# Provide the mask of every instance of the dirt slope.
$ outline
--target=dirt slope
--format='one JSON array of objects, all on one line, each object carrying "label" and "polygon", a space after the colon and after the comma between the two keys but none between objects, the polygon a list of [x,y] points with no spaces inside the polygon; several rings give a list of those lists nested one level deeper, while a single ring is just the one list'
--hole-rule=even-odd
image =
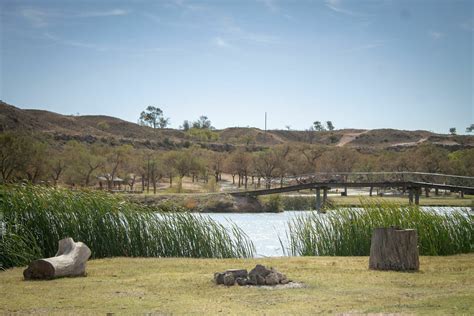
[{"label": "dirt slope", "polygon": [[100,141],[116,144],[126,143],[141,147],[147,147],[155,149],[188,146],[193,143],[215,150],[228,150],[235,146],[252,145],[259,148],[289,143],[296,144],[315,144],[341,147],[346,146],[357,148],[389,148],[397,150],[422,144],[426,142],[453,149],[474,147],[474,136],[457,136],[436,134],[426,131],[408,131],[389,129],[366,130],[348,129],[321,132],[309,131],[281,130],[271,130],[266,132],[257,128],[228,128],[215,131],[219,140],[211,143],[193,138],[182,130],[168,129],[155,129],[109,116],[69,116],[42,110],[24,110],[0,101],[0,131],[21,131],[49,135],[57,140],[66,141],[72,139],[90,142]]}]

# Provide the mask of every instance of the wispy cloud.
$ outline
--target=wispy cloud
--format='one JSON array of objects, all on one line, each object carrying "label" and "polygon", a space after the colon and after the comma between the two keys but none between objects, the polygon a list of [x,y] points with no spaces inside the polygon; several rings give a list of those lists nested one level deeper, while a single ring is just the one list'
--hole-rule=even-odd
[{"label": "wispy cloud", "polygon": [[72,40],[64,39],[52,34],[47,32],[48,33],[43,33],[45,38],[57,43],[68,46],[91,49],[99,51],[105,51],[110,49],[107,47],[95,44],[78,41]]},{"label": "wispy cloud", "polygon": [[160,47],[118,47],[110,46],[75,40],[63,38],[49,32],[43,33],[43,38],[51,41],[61,45],[79,48],[92,50],[100,52],[105,52],[112,51],[118,53],[124,53],[142,56],[146,54],[163,53],[172,52],[176,53],[179,50],[168,49]]},{"label": "wispy cloud", "polygon": [[474,19],[470,19],[466,21],[461,23],[460,25],[462,29],[469,31],[474,32]]},{"label": "wispy cloud", "polygon": [[129,10],[119,9],[111,9],[113,10],[103,11],[95,11],[80,13],[74,16],[80,18],[98,17],[117,16],[121,16],[129,14]]},{"label": "wispy cloud", "polygon": [[389,41],[385,40],[378,40],[380,41],[375,41],[365,44],[353,47],[350,48],[343,51],[343,52],[347,53],[360,51],[364,51],[373,49],[385,46],[385,44]]},{"label": "wispy cloud", "polygon": [[335,12],[351,16],[359,16],[359,17],[363,16],[367,16],[367,14],[347,9],[343,4],[343,0],[325,0],[325,6]]},{"label": "wispy cloud", "polygon": [[228,42],[221,37],[216,37],[212,39],[212,43],[216,46],[222,48],[227,48],[231,47]]},{"label": "wispy cloud", "polygon": [[191,11],[195,11],[202,10],[206,9],[207,7],[203,5],[197,5],[194,3],[190,3],[189,1],[181,0],[174,0],[173,2],[176,7],[177,7]]},{"label": "wispy cloud", "polygon": [[228,37],[230,37],[238,41],[243,41],[253,43],[269,45],[279,43],[279,38],[276,36],[268,34],[251,31],[248,31],[239,26],[230,18],[226,18],[223,22],[224,26],[222,31],[226,33]]},{"label": "wispy cloud", "polygon": [[279,7],[277,5],[275,0],[255,0],[258,2],[263,4],[269,11],[273,12],[277,12],[279,9]]},{"label": "wispy cloud", "polygon": [[445,35],[444,33],[436,31],[429,31],[428,34],[431,38],[435,40],[439,40],[443,38]]},{"label": "wispy cloud", "polygon": [[39,28],[48,26],[52,21],[58,19],[81,18],[93,18],[100,17],[121,16],[126,15],[130,13],[130,11],[118,8],[102,11],[71,12],[61,11],[49,9],[41,9],[34,7],[21,7],[19,10],[19,14],[28,21],[30,22],[33,27]]},{"label": "wispy cloud", "polygon": [[267,10],[273,14],[277,14],[283,17],[288,20],[294,20],[293,16],[290,15],[284,12],[283,11],[281,7],[281,6],[278,5],[276,0],[255,0],[259,3],[263,4],[263,5]]},{"label": "wispy cloud", "polygon": [[43,27],[48,25],[48,19],[55,15],[51,12],[29,7],[25,7],[20,9],[20,15],[24,17],[27,20],[35,27]]}]

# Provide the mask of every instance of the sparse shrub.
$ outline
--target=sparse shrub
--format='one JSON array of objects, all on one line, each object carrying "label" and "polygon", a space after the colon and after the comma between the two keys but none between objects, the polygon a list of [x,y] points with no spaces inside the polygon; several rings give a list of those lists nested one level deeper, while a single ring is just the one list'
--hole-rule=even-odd
[{"label": "sparse shrub", "polygon": [[207,192],[218,192],[219,190],[219,185],[216,181],[214,177],[211,177],[207,183],[206,186]]},{"label": "sparse shrub", "polygon": [[279,194],[274,194],[269,196],[268,200],[266,200],[263,204],[265,212],[282,212],[283,210],[282,205],[281,198]]},{"label": "sparse shrub", "polygon": [[101,121],[97,123],[97,127],[102,130],[108,130],[110,127],[108,123],[104,121]]},{"label": "sparse shrub", "polygon": [[315,197],[313,196],[288,196],[283,195],[281,198],[282,208],[285,210],[313,210],[315,207]]}]

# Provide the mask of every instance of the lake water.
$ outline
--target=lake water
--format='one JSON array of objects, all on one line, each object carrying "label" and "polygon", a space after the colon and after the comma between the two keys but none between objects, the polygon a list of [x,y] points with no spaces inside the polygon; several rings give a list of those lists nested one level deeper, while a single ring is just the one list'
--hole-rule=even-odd
[{"label": "lake water", "polygon": [[[312,211],[287,211],[279,213],[201,213],[209,216],[213,219],[226,226],[230,226],[229,220],[231,221],[243,230],[253,242],[256,248],[256,257],[268,257],[283,256],[284,253],[280,243],[280,239],[282,240],[284,247],[287,247],[288,241],[286,237],[287,225],[290,219],[298,215],[310,213]],[[434,209],[441,213],[464,209],[459,207],[438,207],[434,208],[428,207],[422,207],[422,209]]]},{"label": "lake water", "polygon": [[285,245],[289,244],[286,237],[287,224],[291,218],[312,211],[286,211],[279,213],[203,213],[203,215],[208,215],[213,219],[226,226],[230,226],[229,220],[231,221],[243,230],[253,242],[256,248],[256,257],[266,257],[283,256],[284,254],[279,239],[280,237]]}]

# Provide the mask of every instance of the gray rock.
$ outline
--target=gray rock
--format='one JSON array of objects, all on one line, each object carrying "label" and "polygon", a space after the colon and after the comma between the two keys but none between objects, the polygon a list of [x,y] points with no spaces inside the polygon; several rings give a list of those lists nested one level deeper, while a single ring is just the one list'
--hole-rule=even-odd
[{"label": "gray rock", "polygon": [[248,284],[248,280],[245,278],[238,277],[240,278],[236,278],[236,283],[241,286],[244,286]]},{"label": "gray rock", "polygon": [[266,285],[273,286],[279,284],[287,284],[291,282],[286,276],[287,275],[281,273],[277,270],[273,268],[269,269],[262,265],[256,265],[249,273],[244,269],[231,269],[227,270],[222,273],[214,273],[214,280],[216,284],[223,284],[227,286],[231,286],[237,284],[242,286],[247,285]]},{"label": "gray rock", "polygon": [[253,278],[253,279],[249,277],[246,281],[247,283],[247,285],[257,285],[256,278]]},{"label": "gray rock", "polygon": [[255,268],[250,271],[249,276],[254,275],[259,275],[265,278],[266,276],[272,272],[271,270],[266,268],[265,266],[257,264]]},{"label": "gray rock", "polygon": [[223,284],[227,286],[233,286],[235,283],[235,278],[233,274],[231,273],[225,273],[223,277]]},{"label": "gray rock", "polygon": [[256,275],[256,284],[259,285],[265,285],[265,277],[264,277],[260,275]]},{"label": "gray rock", "polygon": [[218,272],[214,274],[214,280],[216,284],[224,284],[224,273],[218,273]]},{"label": "gray rock", "polygon": [[268,285],[274,285],[279,284],[280,281],[278,276],[277,273],[273,272],[269,274],[265,277],[265,284]]},{"label": "gray rock", "polygon": [[246,269],[229,269],[231,270],[227,270],[223,273],[229,273],[233,274],[234,278],[246,278],[248,277],[248,273]]},{"label": "gray rock", "polygon": [[256,265],[256,267],[250,271],[249,276],[250,281],[251,279],[252,284],[259,285],[264,285],[266,284],[265,279],[272,271],[264,266],[262,265]]}]

